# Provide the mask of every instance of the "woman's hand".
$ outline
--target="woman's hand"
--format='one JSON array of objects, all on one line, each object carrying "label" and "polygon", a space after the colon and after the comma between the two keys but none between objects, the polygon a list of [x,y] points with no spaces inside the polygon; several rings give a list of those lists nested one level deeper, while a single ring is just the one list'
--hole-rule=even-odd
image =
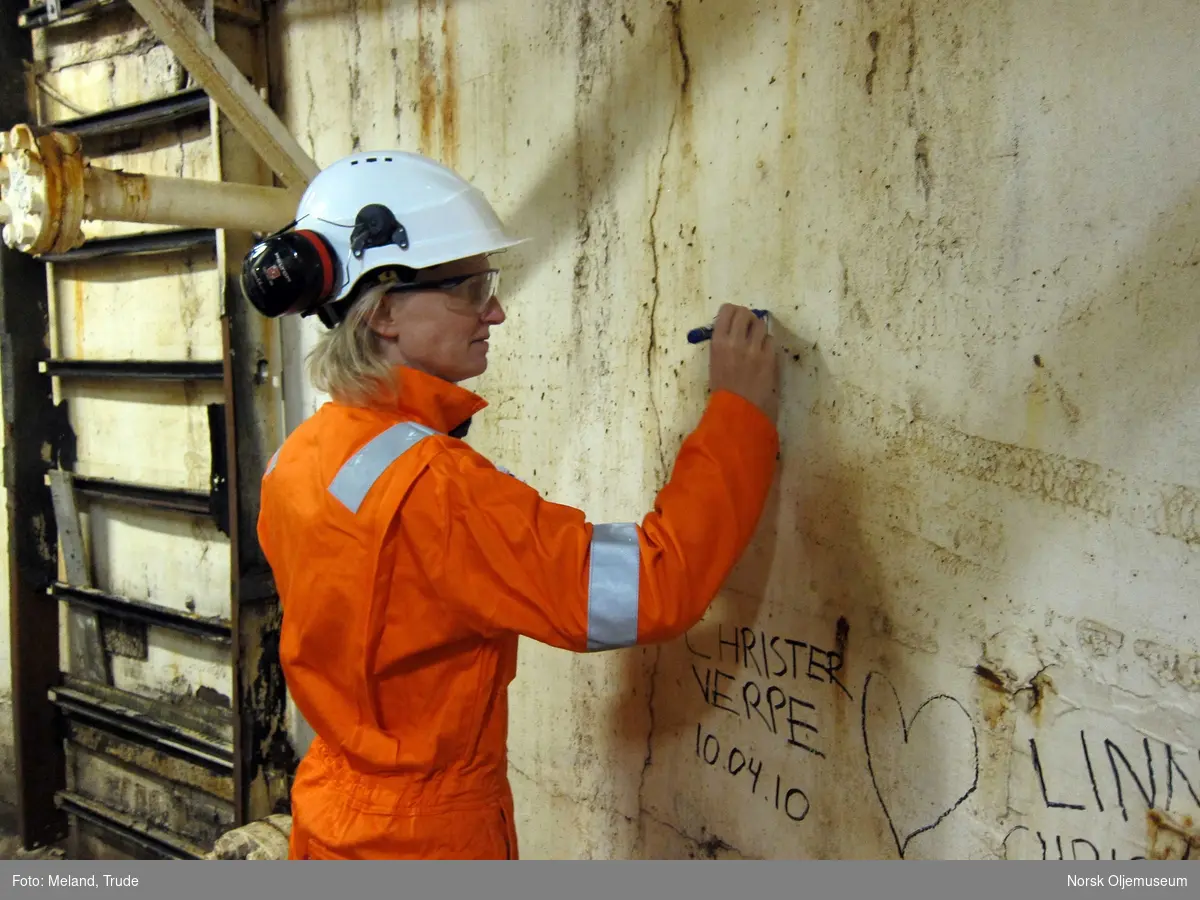
[{"label": "woman's hand", "polygon": [[773,339],[768,333],[766,323],[755,316],[749,308],[732,304],[722,304],[713,327],[710,355],[710,391],[728,390],[741,396],[756,406],[773,422],[777,421],[778,407],[778,359]]}]

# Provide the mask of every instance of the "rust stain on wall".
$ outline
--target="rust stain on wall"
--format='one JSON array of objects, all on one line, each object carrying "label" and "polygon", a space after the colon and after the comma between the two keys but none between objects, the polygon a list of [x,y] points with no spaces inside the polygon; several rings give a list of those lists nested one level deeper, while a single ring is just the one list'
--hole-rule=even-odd
[{"label": "rust stain on wall", "polygon": [[979,685],[982,690],[981,698],[981,706],[985,721],[991,729],[997,729],[1010,709],[1010,696],[1003,679],[988,667],[981,665],[977,665],[974,670]]},{"label": "rust stain on wall", "polygon": [[79,357],[85,356],[84,347],[85,332],[84,285],[82,281],[76,279],[73,283],[74,305],[74,327],[75,345],[74,354]]},{"label": "rust stain on wall", "polygon": [[419,0],[417,7],[418,39],[418,104],[420,120],[419,150],[424,155],[431,155],[437,98],[435,53],[431,36],[427,33],[427,20],[436,13],[436,2],[432,0]]},{"label": "rust stain on wall", "polygon": [[441,148],[443,160],[449,167],[456,168],[458,164],[457,112],[458,102],[455,68],[455,46],[457,35],[454,10],[449,0],[446,0],[441,29],[443,42],[441,68],[442,88],[439,100],[441,115]]},{"label": "rust stain on wall", "polygon": [[[449,2],[440,3],[436,0],[419,0],[417,7],[418,51],[417,57],[418,81],[419,146],[421,153],[437,159],[453,169],[458,166],[458,98],[456,72],[457,25],[455,11]],[[440,52],[434,37],[440,34]]]},{"label": "rust stain on wall", "polygon": [[1200,859],[1200,830],[1191,816],[1184,816],[1177,820],[1168,814],[1156,809],[1151,809],[1146,813],[1147,829],[1147,858],[1158,860],[1177,860]]},{"label": "rust stain on wall", "polygon": [[1028,691],[1029,695],[1027,711],[1037,725],[1041,725],[1044,708],[1044,702],[1048,694],[1053,692],[1054,686],[1049,676],[1042,670],[1030,680],[1027,686],[1021,690]]}]

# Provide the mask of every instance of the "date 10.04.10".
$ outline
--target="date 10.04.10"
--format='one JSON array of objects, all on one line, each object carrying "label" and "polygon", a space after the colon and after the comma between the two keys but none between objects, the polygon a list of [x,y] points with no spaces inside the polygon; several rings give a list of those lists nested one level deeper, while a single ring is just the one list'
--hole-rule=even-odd
[{"label": "date 10.04.10", "polygon": [[[730,744],[727,751],[723,750],[720,739],[714,734],[705,732],[701,725],[697,723],[695,747],[696,756],[708,765],[735,777],[746,774],[741,780],[749,783],[751,794],[763,797],[794,822],[801,822],[806,818],[810,809],[809,797],[799,788],[784,786],[781,776],[777,774],[771,779],[762,780],[763,761]],[[763,794],[758,791],[761,782]]]}]

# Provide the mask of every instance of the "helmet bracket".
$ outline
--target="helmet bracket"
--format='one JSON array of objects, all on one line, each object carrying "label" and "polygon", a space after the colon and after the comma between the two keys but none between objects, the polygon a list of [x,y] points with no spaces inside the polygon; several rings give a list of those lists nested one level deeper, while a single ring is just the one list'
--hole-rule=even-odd
[{"label": "helmet bracket", "polygon": [[395,217],[389,208],[381,204],[369,204],[358,211],[349,246],[355,259],[361,259],[365,249],[393,244],[406,251],[410,245],[405,227]]}]

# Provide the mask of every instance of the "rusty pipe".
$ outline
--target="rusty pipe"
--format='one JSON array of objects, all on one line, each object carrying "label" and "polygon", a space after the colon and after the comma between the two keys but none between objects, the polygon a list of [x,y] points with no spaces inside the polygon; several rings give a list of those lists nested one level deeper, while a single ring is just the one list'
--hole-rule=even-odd
[{"label": "rusty pipe", "polygon": [[287,189],[256,185],[134,174],[88,166],[83,173],[84,202],[83,219],[157,224],[201,228],[218,228],[267,232],[278,230],[295,218],[299,195]]},{"label": "rusty pipe", "polygon": [[0,236],[8,247],[36,256],[67,251],[84,243],[81,225],[84,220],[103,220],[198,228],[214,228],[265,232],[276,231],[292,220],[303,189],[136,174],[95,167],[84,159],[77,136],[67,133],[35,134],[29,126],[21,124],[0,135]]}]

